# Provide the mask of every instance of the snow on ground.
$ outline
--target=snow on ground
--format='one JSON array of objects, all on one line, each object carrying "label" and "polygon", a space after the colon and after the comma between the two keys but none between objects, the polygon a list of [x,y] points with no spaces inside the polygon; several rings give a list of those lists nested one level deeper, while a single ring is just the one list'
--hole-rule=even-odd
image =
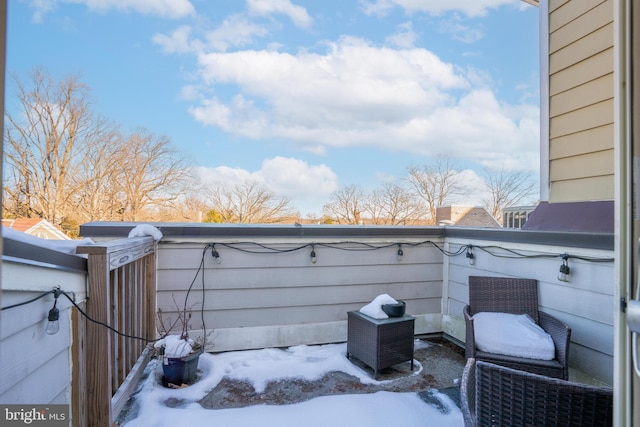
[{"label": "snow on ground", "polygon": [[[203,354],[200,358],[198,368],[201,372],[201,377],[197,383],[182,389],[171,389],[163,387],[160,382],[162,371],[159,361],[152,361],[146,369],[151,373],[141,383],[136,398],[139,405],[139,411],[136,418],[125,423],[125,427],[169,426],[232,425],[236,427],[257,427],[261,426],[298,427],[352,426],[356,427],[425,426],[445,427],[464,426],[461,412],[445,394],[434,393],[442,401],[442,408],[427,404],[414,393],[379,392],[371,394],[340,395],[320,397],[301,403],[286,405],[263,405],[219,410],[205,409],[197,403],[225,377],[250,382],[258,392],[263,391],[268,382],[293,378],[311,380],[319,379],[330,371],[342,371],[359,378],[362,383],[381,383],[346,359],[346,343],[312,346],[295,346],[284,350],[270,349],[229,352],[218,354]],[[169,398],[171,402],[183,402],[174,407],[163,405]],[[412,375],[418,375],[423,368],[419,365]]]}]

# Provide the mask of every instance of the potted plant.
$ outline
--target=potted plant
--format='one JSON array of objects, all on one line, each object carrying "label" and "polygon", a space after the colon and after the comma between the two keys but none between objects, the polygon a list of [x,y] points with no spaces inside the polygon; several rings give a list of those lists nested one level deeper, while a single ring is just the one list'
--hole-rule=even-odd
[{"label": "potted plant", "polygon": [[[197,376],[197,368],[200,355],[204,352],[204,341],[190,339],[188,332],[190,319],[192,314],[190,310],[186,308],[178,310],[176,318],[172,321],[170,317],[164,314],[162,310],[158,310],[158,327],[162,338],[154,344],[162,360],[163,374],[163,385],[170,387],[183,387],[194,383]],[[180,334],[172,334],[170,332],[177,329],[181,330]]]}]

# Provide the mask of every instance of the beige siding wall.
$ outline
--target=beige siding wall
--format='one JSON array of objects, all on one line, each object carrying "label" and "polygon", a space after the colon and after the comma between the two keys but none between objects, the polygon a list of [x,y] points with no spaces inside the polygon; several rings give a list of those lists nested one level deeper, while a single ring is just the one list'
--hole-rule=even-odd
[{"label": "beige siding wall", "polygon": [[614,199],[613,85],[613,0],[549,0],[549,112],[549,162],[550,202],[559,202]]},{"label": "beige siding wall", "polygon": [[[403,245],[404,256],[398,261],[396,243],[388,241],[376,243],[393,245],[384,249],[363,251],[363,246],[354,244],[335,244],[339,249],[316,245],[317,263],[310,262],[310,248],[289,252],[261,254],[249,253],[227,248],[218,243],[215,248],[221,256],[221,263],[217,265],[208,250],[204,258],[204,315],[206,330],[213,331],[206,349],[210,351],[218,351],[346,341],[347,311],[359,309],[384,292],[407,303],[407,314],[417,315],[416,334],[441,332],[442,269],[443,254],[429,243],[417,246]],[[164,243],[159,245],[157,307],[171,317],[177,304],[182,307],[190,282],[196,279],[187,304],[194,310],[191,323],[196,335],[201,333],[202,275],[196,273],[202,260],[204,243]],[[312,242],[285,243],[281,241],[262,242],[283,251]],[[258,246],[248,245],[244,249],[259,250]]]}]

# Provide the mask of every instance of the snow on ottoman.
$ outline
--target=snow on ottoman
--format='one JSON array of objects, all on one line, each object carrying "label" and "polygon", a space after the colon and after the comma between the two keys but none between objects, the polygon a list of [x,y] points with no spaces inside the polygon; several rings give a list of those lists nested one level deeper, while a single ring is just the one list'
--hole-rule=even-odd
[{"label": "snow on ottoman", "polygon": [[550,335],[543,330],[531,317],[526,314],[519,315],[506,313],[492,312],[480,312],[473,315],[474,323],[475,341],[477,349],[486,352],[532,359],[551,360],[555,358],[555,350],[554,343]]}]

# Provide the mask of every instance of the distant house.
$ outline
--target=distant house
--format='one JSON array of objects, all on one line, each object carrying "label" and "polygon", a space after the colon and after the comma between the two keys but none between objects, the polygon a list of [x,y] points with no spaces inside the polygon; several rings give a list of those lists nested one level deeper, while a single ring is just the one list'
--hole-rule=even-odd
[{"label": "distant house", "polygon": [[499,223],[488,212],[484,207],[472,206],[460,206],[450,205],[448,206],[441,206],[436,208],[436,224],[443,226],[449,225],[473,227],[484,227],[497,228],[501,227]]},{"label": "distant house", "polygon": [[505,228],[514,228],[519,229],[523,228],[532,212],[538,207],[534,205],[532,206],[515,206],[503,208],[502,212],[503,222],[502,226]]},{"label": "distant house", "polygon": [[34,218],[20,218],[16,219],[2,219],[2,225],[33,236],[45,239],[56,240],[72,240],[61,229],[44,219]]}]

